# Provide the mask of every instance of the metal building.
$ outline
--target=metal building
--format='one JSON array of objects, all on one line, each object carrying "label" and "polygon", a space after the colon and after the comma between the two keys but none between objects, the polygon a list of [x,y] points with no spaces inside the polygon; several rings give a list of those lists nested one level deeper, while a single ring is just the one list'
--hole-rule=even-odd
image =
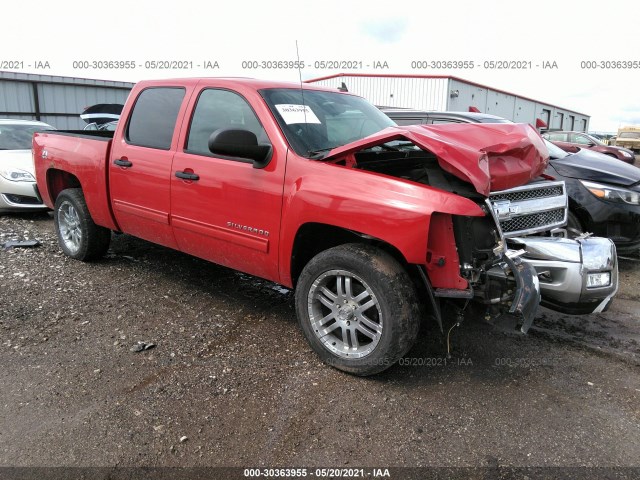
[{"label": "metal building", "polygon": [[100,103],[124,103],[134,83],[44,75],[9,72],[0,71],[0,118],[12,118],[30,120],[39,120],[50,124],[59,129],[82,129],[85,125],[79,115],[86,107]]},{"label": "metal building", "polygon": [[349,91],[361,96],[378,106],[439,111],[465,111],[480,112],[500,116],[519,123],[527,123],[542,129],[588,131],[590,116],[572,110],[511,93],[452,76],[421,75],[361,74],[338,74],[305,81],[305,82],[332,88],[339,88],[344,84]]}]

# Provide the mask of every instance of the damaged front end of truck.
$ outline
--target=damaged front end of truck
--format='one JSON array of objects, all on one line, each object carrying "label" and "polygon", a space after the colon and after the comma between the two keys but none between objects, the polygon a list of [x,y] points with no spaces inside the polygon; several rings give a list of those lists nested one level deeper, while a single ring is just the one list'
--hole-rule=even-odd
[{"label": "damaged front end of truck", "polygon": [[568,201],[564,183],[541,177],[549,157],[538,133],[528,125],[508,124],[476,125],[444,125],[389,128],[358,141],[333,150],[324,160],[349,167],[391,176],[464,197],[472,201],[484,212],[484,216],[431,211],[425,264],[417,267],[434,314],[442,330],[444,305],[451,306],[461,319],[471,304],[483,306],[485,320],[491,321],[506,316],[515,318],[521,332],[526,333],[532,324],[539,304],[570,315],[604,311],[608,308],[618,288],[617,256],[614,244],[608,239],[584,236],[576,239],[565,239]]}]

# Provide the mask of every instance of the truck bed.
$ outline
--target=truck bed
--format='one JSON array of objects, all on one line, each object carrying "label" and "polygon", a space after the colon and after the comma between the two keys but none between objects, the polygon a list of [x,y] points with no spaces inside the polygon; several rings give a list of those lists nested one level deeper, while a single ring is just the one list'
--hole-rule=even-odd
[{"label": "truck bed", "polygon": [[114,230],[118,230],[109,205],[108,168],[113,132],[104,131],[62,130],[60,131],[50,131],[34,134],[33,143],[34,164],[38,188],[45,204],[51,208],[54,207],[55,199],[64,184],[63,180],[71,175],[83,191],[88,208],[96,224],[101,225]]}]

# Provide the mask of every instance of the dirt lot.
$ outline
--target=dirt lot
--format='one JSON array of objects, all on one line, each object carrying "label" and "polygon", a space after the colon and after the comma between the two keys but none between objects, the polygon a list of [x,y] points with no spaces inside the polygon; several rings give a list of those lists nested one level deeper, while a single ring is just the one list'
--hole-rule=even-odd
[{"label": "dirt lot", "polygon": [[[454,357],[447,361],[443,341],[434,327],[424,327],[418,344],[403,363],[374,378],[355,378],[320,364],[296,325],[291,291],[128,236],[114,236],[107,259],[88,265],[64,257],[58,249],[49,214],[0,216],[0,245],[10,239],[35,238],[43,242],[39,248],[0,250],[0,466],[375,466],[640,466],[640,260],[620,260],[621,290],[609,313],[571,318],[542,308],[530,334],[525,337],[478,322],[467,322],[453,334]],[[138,341],[153,342],[156,347],[136,354],[129,349]]]}]

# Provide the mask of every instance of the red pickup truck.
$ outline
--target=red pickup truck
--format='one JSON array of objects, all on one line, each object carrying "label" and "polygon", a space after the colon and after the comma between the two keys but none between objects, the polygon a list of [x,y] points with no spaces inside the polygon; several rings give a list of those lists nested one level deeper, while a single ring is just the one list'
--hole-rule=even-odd
[{"label": "red pickup truck", "polygon": [[441,326],[459,323],[472,301],[486,309],[487,318],[505,313],[517,318],[524,333],[530,326],[542,297],[543,304],[574,313],[606,309],[618,286],[615,248],[607,239],[587,238],[577,241],[544,235],[566,223],[566,194],[563,183],[540,179],[549,157],[540,136],[528,125],[453,125],[400,127],[364,99],[348,93],[288,83],[246,79],[193,79],[139,82],[131,92],[115,132],[63,131],[37,133],[32,142],[38,189],[45,203],[54,210],[55,226],[62,251],[77,260],[93,260],[107,252],[112,231],[126,233],[294,288],[298,320],[307,340],[324,361],[347,372],[366,375],[382,371],[408,352],[416,339],[422,315],[432,315]]}]

